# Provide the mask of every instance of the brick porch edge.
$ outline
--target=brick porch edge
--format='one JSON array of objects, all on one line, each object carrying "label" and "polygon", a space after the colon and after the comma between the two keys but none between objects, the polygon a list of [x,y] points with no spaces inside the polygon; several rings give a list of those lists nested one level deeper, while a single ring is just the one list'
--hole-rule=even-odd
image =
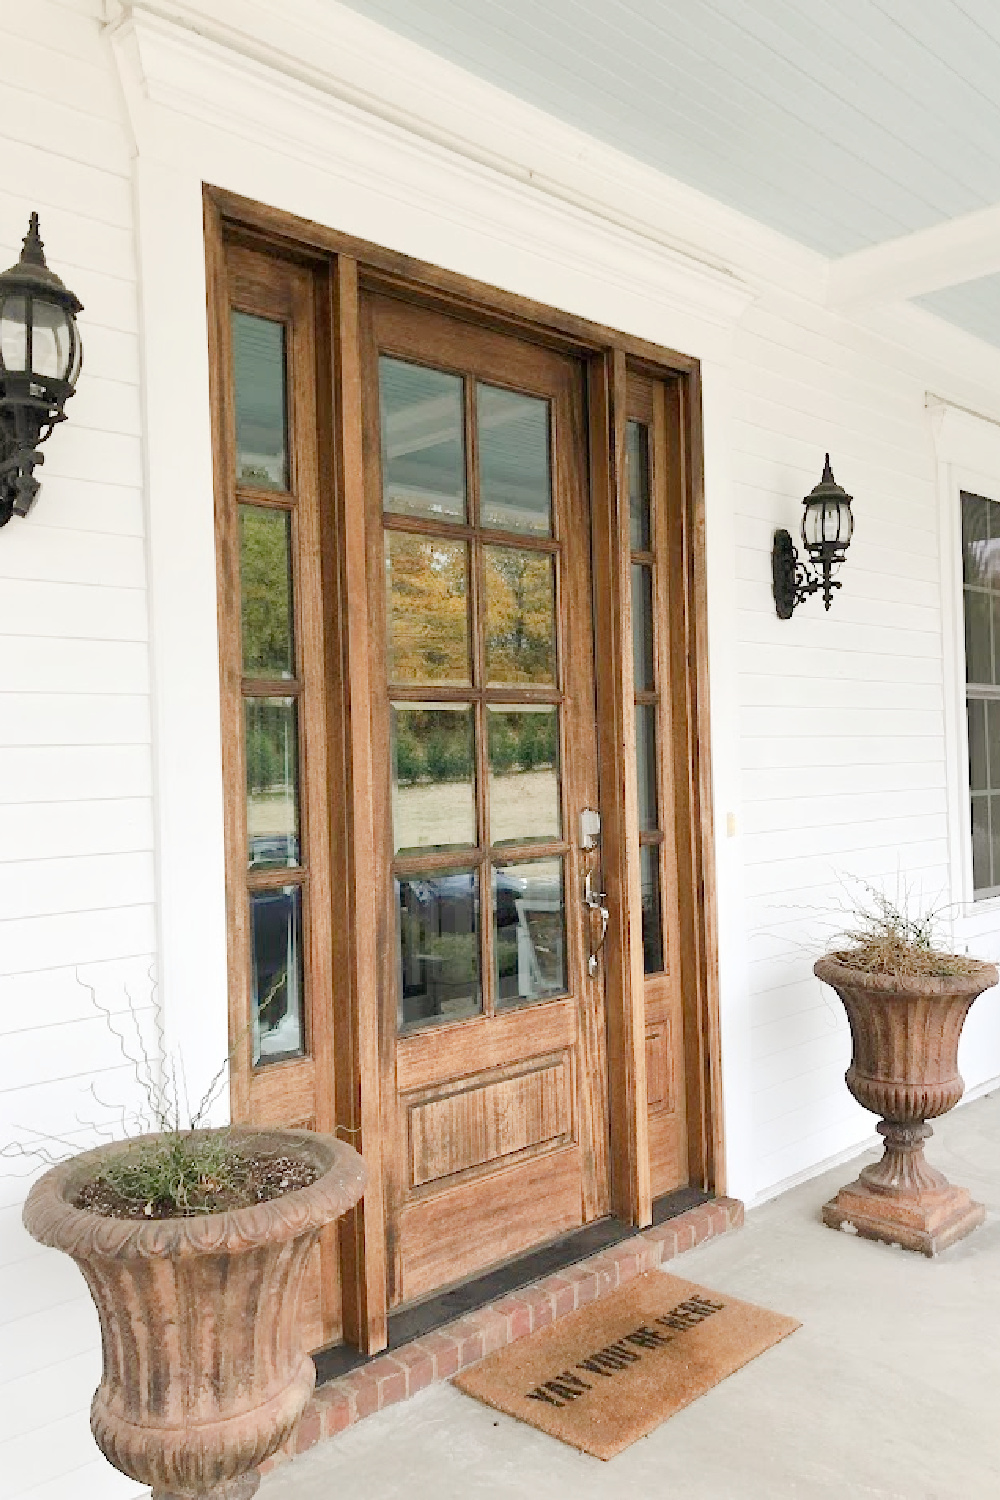
[{"label": "brick porch edge", "polygon": [[670,1260],[698,1244],[741,1226],[745,1215],[742,1202],[721,1196],[708,1204],[698,1206],[542,1280],[377,1358],[360,1368],[318,1387],[298,1426],[284,1447],[260,1466],[263,1474],[360,1420],[433,1384],[447,1379],[496,1350],[605,1295],[627,1281]]}]

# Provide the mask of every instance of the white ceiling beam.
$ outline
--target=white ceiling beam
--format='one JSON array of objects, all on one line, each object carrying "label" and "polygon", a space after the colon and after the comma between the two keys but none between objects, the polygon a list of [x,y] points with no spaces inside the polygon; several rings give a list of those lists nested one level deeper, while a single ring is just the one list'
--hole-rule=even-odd
[{"label": "white ceiling beam", "polygon": [[935,226],[861,250],[830,262],[827,299],[830,306],[842,310],[915,297],[1000,272],[1000,204],[995,204]]}]

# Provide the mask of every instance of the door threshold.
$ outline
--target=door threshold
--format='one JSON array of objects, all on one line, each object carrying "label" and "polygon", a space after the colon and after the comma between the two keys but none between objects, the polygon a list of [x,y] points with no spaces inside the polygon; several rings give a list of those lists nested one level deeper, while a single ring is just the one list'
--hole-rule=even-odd
[{"label": "door threshold", "polygon": [[[566,1268],[617,1245],[641,1232],[614,1216],[607,1216],[417,1303],[388,1314],[388,1353]],[[365,1366],[370,1360],[381,1356],[369,1356],[341,1342],[313,1352],[318,1386]],[[713,1201],[711,1194],[686,1186],[653,1201],[652,1229],[688,1211]]]}]

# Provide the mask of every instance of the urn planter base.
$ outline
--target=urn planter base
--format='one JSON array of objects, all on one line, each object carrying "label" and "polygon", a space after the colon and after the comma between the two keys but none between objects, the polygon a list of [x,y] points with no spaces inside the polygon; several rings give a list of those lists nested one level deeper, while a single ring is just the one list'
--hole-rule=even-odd
[{"label": "urn planter base", "polygon": [[823,1218],[828,1227],[853,1229],[858,1234],[933,1256],[971,1232],[985,1220],[985,1207],[972,1201],[969,1190],[952,1185],[942,1173],[925,1161],[924,1141],[934,1133],[927,1123],[881,1121],[876,1128],[886,1141],[882,1160],[863,1169],[858,1178],[823,1207]]},{"label": "urn planter base", "polygon": [[878,1240],[932,1257],[967,1235],[985,1221],[985,1207],[972,1200],[968,1190],[952,1185],[935,1194],[928,1194],[917,1200],[892,1199],[875,1192],[859,1178],[845,1187],[822,1208],[823,1222],[831,1228],[842,1229],[847,1227],[863,1237]]}]

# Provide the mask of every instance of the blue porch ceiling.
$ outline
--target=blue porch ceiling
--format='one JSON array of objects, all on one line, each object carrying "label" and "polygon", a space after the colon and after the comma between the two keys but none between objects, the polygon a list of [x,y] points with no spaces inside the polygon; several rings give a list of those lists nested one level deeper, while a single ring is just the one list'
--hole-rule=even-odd
[{"label": "blue porch ceiling", "polygon": [[[995,0],[346,0],[350,7],[534,105],[828,256],[841,256],[1000,202],[1000,4]],[[940,315],[1000,343],[993,277],[987,285],[970,284],[960,297],[938,292],[922,302]]]}]

